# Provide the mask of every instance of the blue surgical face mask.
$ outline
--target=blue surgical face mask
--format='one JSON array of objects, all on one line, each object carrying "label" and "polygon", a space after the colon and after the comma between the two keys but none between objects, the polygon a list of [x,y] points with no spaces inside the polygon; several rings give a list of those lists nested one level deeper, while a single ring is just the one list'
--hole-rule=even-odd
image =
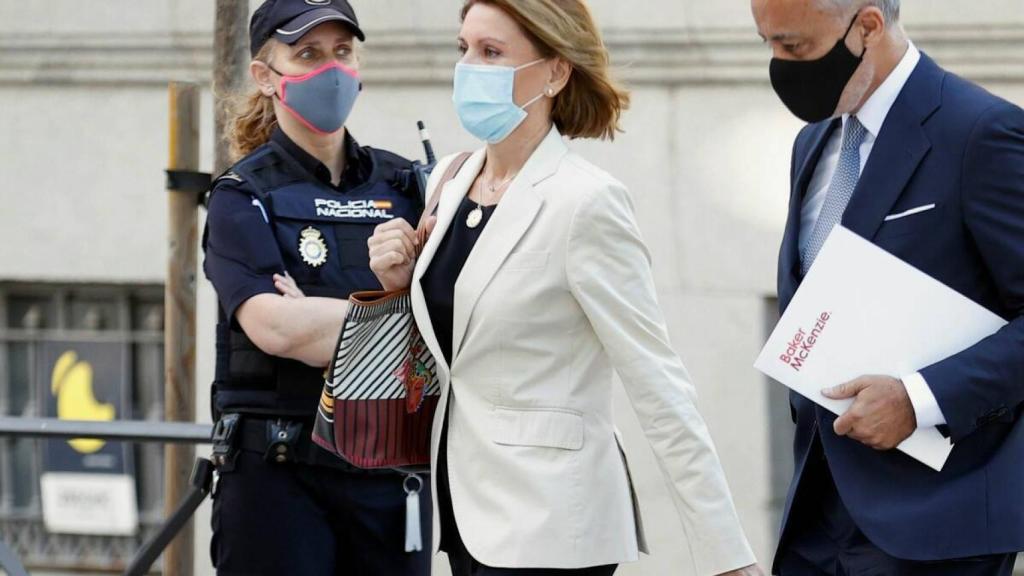
[{"label": "blue surgical face mask", "polygon": [[453,99],[460,122],[465,129],[479,139],[492,144],[503,141],[529,116],[525,109],[543,97],[544,92],[520,107],[514,101],[515,72],[545,61],[541,59],[516,67],[484,65],[457,64],[455,71]]},{"label": "blue surgical face mask", "polygon": [[361,89],[361,84],[357,72],[337,62],[331,62],[307,74],[296,76],[287,76],[270,68],[281,76],[278,98],[285,109],[309,129],[319,134],[333,134],[344,126]]}]

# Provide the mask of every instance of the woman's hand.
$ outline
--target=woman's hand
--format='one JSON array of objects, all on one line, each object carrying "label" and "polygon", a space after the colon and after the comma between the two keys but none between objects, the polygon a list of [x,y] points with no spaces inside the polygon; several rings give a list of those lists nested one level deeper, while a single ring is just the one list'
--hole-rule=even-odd
[{"label": "woman's hand", "polygon": [[[394,219],[377,227],[373,235],[368,241],[371,270],[375,273],[383,288],[388,291],[401,290],[410,286],[417,257],[424,241],[413,227],[405,219]],[[432,218],[428,223],[428,233],[436,219]]]},{"label": "woman's hand", "polygon": [[727,572],[718,576],[764,576],[764,573],[758,564],[754,564],[743,568]]},{"label": "woman's hand", "polygon": [[285,275],[275,274],[273,276],[275,287],[281,294],[283,297],[295,299],[303,298],[306,296],[297,285],[293,278],[286,272]]}]

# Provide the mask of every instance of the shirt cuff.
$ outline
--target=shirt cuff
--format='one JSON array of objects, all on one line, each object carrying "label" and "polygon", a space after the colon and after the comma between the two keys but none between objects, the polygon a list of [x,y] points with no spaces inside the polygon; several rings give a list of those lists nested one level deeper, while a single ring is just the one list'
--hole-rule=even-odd
[{"label": "shirt cuff", "polygon": [[902,380],[916,415],[918,428],[927,428],[948,424],[943,414],[936,398],[923,376],[918,372],[902,377]]}]

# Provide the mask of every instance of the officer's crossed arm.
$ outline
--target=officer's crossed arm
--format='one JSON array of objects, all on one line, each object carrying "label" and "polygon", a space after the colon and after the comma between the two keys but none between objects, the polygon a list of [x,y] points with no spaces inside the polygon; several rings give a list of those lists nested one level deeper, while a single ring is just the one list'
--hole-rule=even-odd
[{"label": "officer's crossed arm", "polygon": [[258,348],[270,355],[297,360],[315,367],[326,367],[331,361],[348,306],[347,301],[339,299],[314,297],[294,298],[265,293],[253,296],[240,305],[236,312],[236,318],[246,334]]},{"label": "officer's crossed arm", "polygon": [[326,298],[298,298],[282,296],[275,286],[275,274],[286,269],[276,240],[262,209],[254,203],[250,191],[235,182],[221,182],[212,196],[208,210],[204,268],[218,295],[224,315],[238,323],[252,342],[267,354],[297,360],[316,367],[329,365],[347,309],[346,300]]}]

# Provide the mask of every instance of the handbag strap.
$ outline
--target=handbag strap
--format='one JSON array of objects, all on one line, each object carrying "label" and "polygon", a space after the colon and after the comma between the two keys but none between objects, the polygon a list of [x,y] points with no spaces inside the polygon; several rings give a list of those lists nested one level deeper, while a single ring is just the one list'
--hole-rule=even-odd
[{"label": "handbag strap", "polygon": [[426,204],[417,227],[417,232],[423,236],[422,240],[426,240],[424,230],[427,219],[435,213],[439,203],[445,185],[456,177],[456,176],[471,155],[471,152],[463,152],[453,159],[442,176]]}]

